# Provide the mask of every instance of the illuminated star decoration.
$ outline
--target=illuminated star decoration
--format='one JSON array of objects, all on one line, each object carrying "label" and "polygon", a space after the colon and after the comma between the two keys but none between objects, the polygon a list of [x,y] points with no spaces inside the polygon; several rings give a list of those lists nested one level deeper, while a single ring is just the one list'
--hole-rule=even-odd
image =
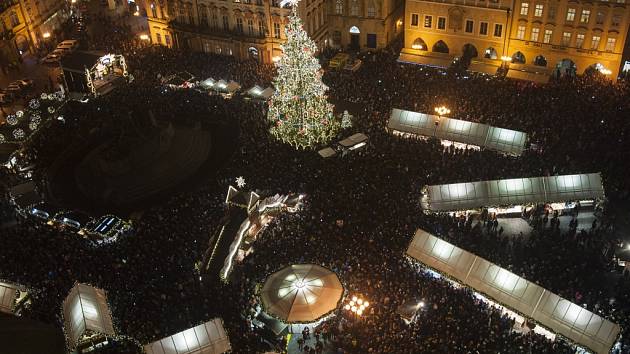
[{"label": "illuminated star decoration", "polygon": [[280,3],[280,7],[283,8],[288,4],[289,5],[292,7],[295,6],[297,6],[300,0],[282,0]]},{"label": "illuminated star decoration", "polygon": [[243,188],[246,184],[245,180],[243,176],[240,176],[235,179],[235,181],[236,183],[239,188]]}]

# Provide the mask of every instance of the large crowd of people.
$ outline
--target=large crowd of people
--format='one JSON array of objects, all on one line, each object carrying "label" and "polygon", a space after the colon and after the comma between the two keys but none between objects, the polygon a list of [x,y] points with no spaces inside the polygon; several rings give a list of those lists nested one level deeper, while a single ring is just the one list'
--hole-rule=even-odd
[{"label": "large crowd of people", "polygon": [[[630,280],[617,272],[611,258],[618,243],[615,225],[615,205],[624,205],[630,190],[627,180],[628,128],[625,120],[630,114],[629,85],[590,78],[563,79],[544,86],[397,63],[393,51],[386,50],[366,56],[358,72],[326,71],[324,80],[339,111],[351,110],[354,125],[339,136],[362,130],[370,137],[368,147],[342,158],[323,159],[313,151],[297,151],[270,138],[264,104],[237,97],[229,99],[210,97],[190,89],[162,95],[157,88],[162,77],[182,71],[204,78],[235,80],[245,88],[272,82],[274,67],[228,57],[162,48],[116,47],[114,40],[98,39],[124,53],[135,82],[89,104],[69,105],[74,114],[33,141],[31,151],[40,162],[40,178],[72,138],[128,120],[128,113],[153,105],[154,112],[178,112],[157,117],[164,120],[203,119],[204,115],[228,117],[240,126],[239,147],[204,185],[183,190],[134,214],[134,233],[107,246],[95,247],[68,231],[54,229],[36,220],[18,218],[9,222],[12,205],[1,203],[4,225],[0,239],[0,278],[23,284],[35,290],[31,308],[24,315],[62,326],[60,306],[75,280],[106,289],[117,330],[145,344],[218,316],[224,319],[235,354],[267,351],[270,341],[253,325],[253,311],[260,303],[255,291],[270,273],[292,263],[320,263],[338,274],[348,293],[362,295],[372,303],[364,318],[356,319],[341,310],[323,325],[333,334],[324,341],[336,353],[572,353],[571,344],[561,339],[552,342],[538,334],[513,331],[513,321],[475,296],[468,288],[456,286],[406,258],[404,252],[417,227],[423,228],[494,262],[622,325],[620,352],[630,350],[628,335],[630,312]],[[425,184],[602,171],[609,203],[599,222],[587,230],[555,226],[554,217],[539,209],[524,217],[532,226],[531,233],[510,236],[491,225],[485,217],[460,218],[449,215],[424,215],[419,204],[419,191]],[[305,193],[305,209],[277,218],[263,230],[252,254],[236,265],[228,282],[220,282],[212,275],[201,275],[196,267],[225,214],[224,193],[235,176],[244,176],[248,185],[263,195]],[[438,142],[396,137],[384,131],[392,107],[428,112],[444,103],[455,117],[523,131],[531,135],[532,148],[517,158],[486,151],[445,148]],[[396,310],[411,299],[421,299],[426,304],[412,323],[406,324]],[[5,198],[9,186],[2,185]]]}]

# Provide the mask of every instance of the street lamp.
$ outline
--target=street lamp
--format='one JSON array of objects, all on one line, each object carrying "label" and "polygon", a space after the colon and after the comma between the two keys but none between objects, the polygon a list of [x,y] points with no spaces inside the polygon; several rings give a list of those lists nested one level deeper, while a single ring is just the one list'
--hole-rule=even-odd
[{"label": "street lamp", "polygon": [[370,304],[369,302],[361,298],[356,296],[352,296],[351,300],[344,307],[345,310],[352,312],[353,315],[358,318],[358,317],[362,316],[364,312],[366,309]]},{"label": "street lamp", "polygon": [[51,36],[50,32],[44,32],[46,33],[42,33],[44,34],[42,35],[44,39],[47,39],[51,37]]},{"label": "street lamp", "polygon": [[509,67],[509,65],[512,61],[512,57],[508,56],[503,56],[501,57],[502,63],[502,65],[507,68]]},{"label": "street lamp", "polygon": [[439,124],[442,116],[450,114],[452,112],[446,106],[442,105],[442,106],[435,107],[434,110],[438,115],[438,120],[435,122],[436,128]]},{"label": "street lamp", "polygon": [[149,40],[149,36],[146,34],[142,34],[138,37],[142,40],[147,41]]}]

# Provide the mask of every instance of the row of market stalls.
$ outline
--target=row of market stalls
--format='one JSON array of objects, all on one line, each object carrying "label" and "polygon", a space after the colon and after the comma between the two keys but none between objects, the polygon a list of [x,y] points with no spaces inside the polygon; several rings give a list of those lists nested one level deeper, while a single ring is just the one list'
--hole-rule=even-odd
[{"label": "row of market stalls", "polygon": [[484,207],[510,207],[505,209],[496,209],[497,213],[521,211],[519,207],[538,203],[559,203],[556,208],[570,208],[574,205],[565,202],[579,201],[583,205],[591,204],[598,200],[604,198],[604,190],[600,173],[583,174],[509,179],[435,185],[427,185],[422,189],[421,204],[425,212],[443,212],[473,210]]},{"label": "row of market stalls", "polygon": [[201,80],[197,78],[189,72],[180,72],[165,77],[161,80],[163,85],[171,89],[195,89],[201,92],[213,94],[220,94],[229,98],[239,92],[247,99],[266,101],[272,96],[275,91],[272,87],[261,88],[258,84],[244,91],[241,91],[242,87],[238,82],[231,80],[227,80],[221,79],[217,80],[211,77]]},{"label": "row of market stalls", "polygon": [[410,111],[394,108],[391,113],[387,128],[391,133],[396,134],[440,139],[444,145],[454,145],[458,147],[462,147],[491,150],[510,155],[518,156],[522,154],[525,149],[528,137],[526,133],[508,129],[495,127],[480,123]]},{"label": "row of market stalls", "polygon": [[546,289],[488,261],[419,229],[416,233],[406,252],[408,256],[443,274],[456,281],[470,287],[506,307],[522,315],[526,319],[532,319],[542,326],[596,353],[609,353],[620,333],[620,326],[596,314],[553,293]]},{"label": "row of market stalls", "polygon": [[[105,291],[90,285],[81,283],[76,283],[64,301],[62,307],[64,322],[64,330],[68,347],[70,351],[81,353],[87,353],[99,347],[107,345],[110,339],[119,336],[114,326]],[[148,344],[144,345],[144,349],[147,354],[190,354],[194,353],[215,354],[221,354],[231,350],[231,345],[221,318],[215,318],[207,322]]]}]

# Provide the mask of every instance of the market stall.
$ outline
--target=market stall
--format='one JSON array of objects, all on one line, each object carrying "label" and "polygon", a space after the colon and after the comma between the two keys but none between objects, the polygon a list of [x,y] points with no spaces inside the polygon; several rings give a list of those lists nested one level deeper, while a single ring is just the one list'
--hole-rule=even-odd
[{"label": "market stall", "polygon": [[604,198],[604,192],[600,173],[595,173],[587,174],[523,178],[472,182],[425,186],[422,191],[421,202],[423,209],[428,212],[473,210],[483,207],[512,206],[520,206],[538,203],[547,203],[573,201],[592,201]]},{"label": "market stall", "polygon": [[502,305],[536,321],[541,325],[597,353],[608,353],[615,342],[620,332],[620,327],[596,314],[553,293],[499,266],[449,243],[420,229],[418,229],[406,252],[408,256],[449,277],[472,288]]},{"label": "market stall", "polygon": [[223,320],[218,317],[207,322],[177,333],[167,337],[148,344],[144,345],[144,349],[147,354],[190,354],[194,353],[213,354],[221,354],[231,351],[231,345],[227,334],[223,325]]}]

